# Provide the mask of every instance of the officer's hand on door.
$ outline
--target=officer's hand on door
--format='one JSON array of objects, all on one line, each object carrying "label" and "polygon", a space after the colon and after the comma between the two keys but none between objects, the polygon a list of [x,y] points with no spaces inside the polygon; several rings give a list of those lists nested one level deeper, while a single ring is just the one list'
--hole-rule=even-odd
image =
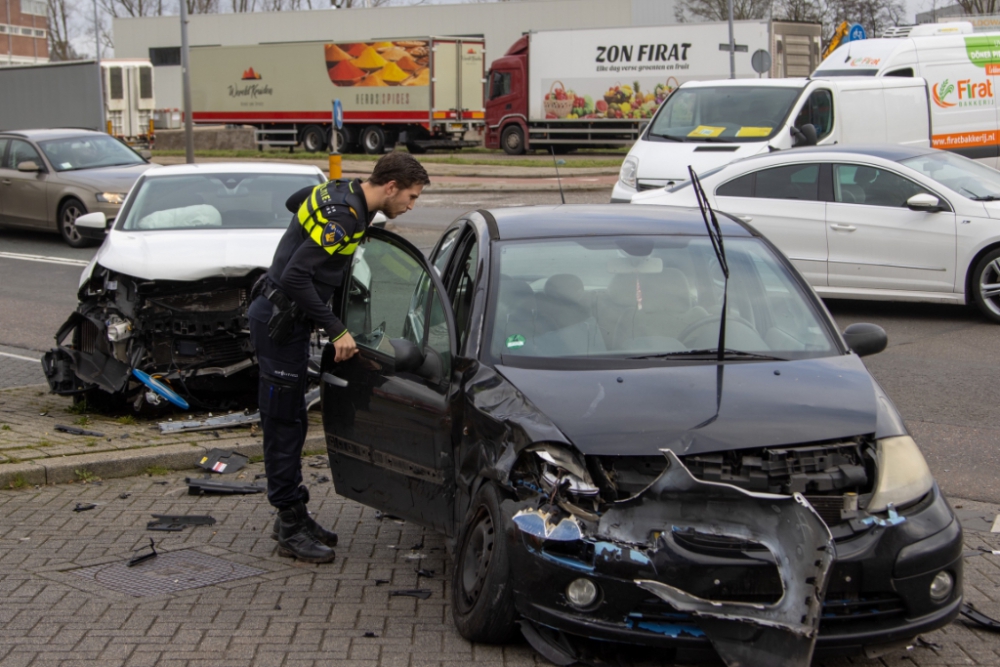
[{"label": "officer's hand on door", "polygon": [[335,362],[340,362],[348,360],[358,352],[355,341],[349,332],[345,332],[341,337],[333,342],[335,349]]}]

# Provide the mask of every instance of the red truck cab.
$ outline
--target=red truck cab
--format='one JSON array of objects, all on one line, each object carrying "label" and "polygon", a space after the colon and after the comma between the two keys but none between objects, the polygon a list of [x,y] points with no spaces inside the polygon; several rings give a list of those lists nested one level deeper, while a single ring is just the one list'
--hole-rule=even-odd
[{"label": "red truck cab", "polygon": [[524,35],[508,50],[506,54],[492,63],[489,76],[489,91],[485,111],[486,130],[485,143],[486,148],[503,148],[507,154],[523,154],[528,148],[528,100],[527,89],[529,36]]}]

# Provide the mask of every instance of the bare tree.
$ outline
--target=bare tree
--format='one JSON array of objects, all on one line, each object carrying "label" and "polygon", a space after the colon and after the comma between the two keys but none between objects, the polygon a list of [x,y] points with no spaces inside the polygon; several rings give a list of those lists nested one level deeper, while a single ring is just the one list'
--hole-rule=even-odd
[{"label": "bare tree", "polygon": [[48,13],[49,58],[54,61],[63,61],[79,59],[80,55],[75,51],[71,43],[77,32],[74,17],[74,9],[68,5],[67,0],[47,0]]},{"label": "bare tree", "polygon": [[776,20],[802,22],[823,23],[827,9],[824,0],[776,0],[772,8],[772,18]]},{"label": "bare tree", "polygon": [[832,30],[843,21],[861,23],[870,37],[880,36],[887,27],[899,25],[905,21],[905,8],[903,0],[827,0],[827,8],[825,26]]},{"label": "bare tree", "polygon": [[[727,21],[729,17],[728,0],[680,0],[675,11],[675,17],[680,21],[697,20],[720,21]],[[773,0],[733,0],[733,16],[734,20],[759,19],[767,17],[770,11]]]},{"label": "bare tree", "polygon": [[957,4],[961,7],[967,15],[986,15],[1000,13],[1000,0],[957,0]]}]

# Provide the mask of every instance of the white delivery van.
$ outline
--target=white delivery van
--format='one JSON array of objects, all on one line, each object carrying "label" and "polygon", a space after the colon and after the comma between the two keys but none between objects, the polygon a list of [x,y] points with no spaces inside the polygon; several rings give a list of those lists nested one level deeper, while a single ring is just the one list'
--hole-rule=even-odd
[{"label": "white delivery van", "polygon": [[983,162],[992,167],[1000,167],[1000,133],[998,127],[997,87],[1000,82],[1000,33],[974,33],[970,22],[916,25],[906,37],[874,39],[850,42],[839,47],[824,60],[814,73],[815,77],[867,76],[872,77],[919,77],[925,79],[929,89],[933,147],[952,151]]},{"label": "white delivery van", "polygon": [[931,144],[928,90],[924,81],[916,78],[843,77],[821,78],[816,75],[809,79],[743,79],[685,82],[664,102],[625,159],[611,198],[613,203],[629,202],[635,192],[675,185],[687,180],[689,164],[699,174],[737,159],[800,145],[859,143],[890,143],[923,146]]}]

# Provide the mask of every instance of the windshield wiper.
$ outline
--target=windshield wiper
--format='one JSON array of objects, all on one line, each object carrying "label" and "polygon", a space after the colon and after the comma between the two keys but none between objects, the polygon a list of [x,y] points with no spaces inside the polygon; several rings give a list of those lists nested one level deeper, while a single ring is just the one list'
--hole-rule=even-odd
[{"label": "windshield wiper", "polygon": [[[719,350],[715,348],[700,349],[661,353],[628,357],[631,359],[663,359],[686,358],[719,358]],[[744,359],[776,361],[787,361],[787,359],[770,355],[762,354],[731,349],[722,349],[723,359]]]},{"label": "windshield wiper", "polygon": [[675,135],[663,134],[651,132],[650,131],[649,136],[657,137],[673,141],[680,142],[684,142],[686,138]]},{"label": "windshield wiper", "polygon": [[1000,195],[988,194],[990,195],[977,195],[969,198],[975,201],[1000,201]]},{"label": "windshield wiper", "polygon": [[713,248],[724,276],[722,300],[717,351],[719,361],[724,360],[725,348],[725,338],[727,311],[728,282],[730,273],[727,261],[720,227],[715,213],[711,207],[698,177],[692,166],[688,165],[688,168],[692,186]]}]

